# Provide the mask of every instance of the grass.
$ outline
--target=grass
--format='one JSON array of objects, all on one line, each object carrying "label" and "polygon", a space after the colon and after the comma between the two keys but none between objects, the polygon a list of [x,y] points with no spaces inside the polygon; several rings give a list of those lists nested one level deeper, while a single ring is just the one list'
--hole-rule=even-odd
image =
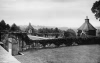
[{"label": "grass", "polygon": [[33,49],[22,52],[24,55],[15,56],[20,62],[25,63],[100,63],[100,46],[98,45],[80,45],[82,46],[77,46],[65,47],[50,49],[43,49],[37,50]]}]

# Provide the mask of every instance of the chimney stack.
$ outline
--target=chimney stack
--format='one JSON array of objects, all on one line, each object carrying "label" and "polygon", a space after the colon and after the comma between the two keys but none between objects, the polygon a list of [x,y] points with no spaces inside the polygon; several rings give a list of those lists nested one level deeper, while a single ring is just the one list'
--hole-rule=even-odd
[{"label": "chimney stack", "polygon": [[89,20],[87,15],[85,21],[87,23],[89,23]]}]

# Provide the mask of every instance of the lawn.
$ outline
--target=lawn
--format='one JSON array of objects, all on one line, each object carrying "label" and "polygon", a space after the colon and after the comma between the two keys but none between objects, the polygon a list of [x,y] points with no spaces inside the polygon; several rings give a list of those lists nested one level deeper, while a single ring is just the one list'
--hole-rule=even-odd
[{"label": "lawn", "polygon": [[33,49],[22,52],[24,55],[21,55],[15,56],[20,62],[25,63],[100,63],[100,45],[80,45],[82,46],[77,46],[63,47],[59,48],[47,49],[41,49],[39,50]]}]

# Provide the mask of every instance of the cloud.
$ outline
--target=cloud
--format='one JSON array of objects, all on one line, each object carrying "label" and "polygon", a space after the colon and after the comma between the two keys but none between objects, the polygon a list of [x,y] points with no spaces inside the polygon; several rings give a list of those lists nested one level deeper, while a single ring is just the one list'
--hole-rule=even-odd
[{"label": "cloud", "polygon": [[[31,21],[34,24],[48,25],[52,25],[52,24],[56,26],[63,26],[63,25],[65,26],[69,25],[67,26],[73,26],[69,24],[73,22],[75,24],[72,24],[76,26],[75,23],[76,22],[81,22],[79,23],[83,22],[80,20],[83,20],[84,22],[85,16],[90,15],[88,16],[93,16],[90,14],[92,14],[90,8],[93,5],[91,5],[93,1],[94,0],[89,1],[91,0],[9,0],[10,1],[6,0],[0,0],[0,18],[5,19],[10,23],[14,22],[19,24],[23,24],[23,22],[27,23]],[[94,17],[91,17],[91,18],[92,19]],[[61,24],[62,22],[62,25],[60,25]],[[59,23],[56,23],[57,22]],[[47,24],[48,23],[50,24]]]},{"label": "cloud", "polygon": [[[1,5],[0,9],[1,8],[5,10],[9,10],[20,11],[25,11],[29,10],[27,11],[32,10],[47,10],[53,8],[62,8],[60,9],[67,8],[65,9],[69,8],[73,7],[73,9],[76,5],[77,7],[80,2],[77,0],[11,0],[7,1],[3,0],[5,1],[1,0],[2,5],[1,3],[0,7]],[[50,2],[49,3],[49,1],[50,1]],[[58,2],[60,3],[57,3]],[[61,3],[62,2],[64,3]],[[70,2],[72,3],[69,3]],[[78,2],[79,2],[79,3],[78,4]]]},{"label": "cloud", "polygon": [[51,0],[49,1],[58,2],[71,2],[80,1],[78,0]]}]

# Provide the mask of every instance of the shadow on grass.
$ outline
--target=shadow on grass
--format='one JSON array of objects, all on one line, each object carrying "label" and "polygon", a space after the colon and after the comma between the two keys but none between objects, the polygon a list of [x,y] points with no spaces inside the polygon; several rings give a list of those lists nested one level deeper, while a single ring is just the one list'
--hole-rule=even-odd
[{"label": "shadow on grass", "polygon": [[54,47],[49,47],[37,48],[31,48],[24,50],[24,52],[31,51],[31,52],[35,52],[39,50],[48,49],[53,49],[66,47],[74,47],[87,45],[100,45],[100,44],[84,44],[82,45],[76,45],[70,46],[66,46]]},{"label": "shadow on grass", "polygon": [[[38,50],[49,49],[54,49],[66,47],[64,46],[60,46],[62,47],[49,47],[37,48],[30,48],[23,51],[25,52],[29,51],[32,52],[37,52]],[[73,46],[65,46],[67,47],[71,47]]]}]

